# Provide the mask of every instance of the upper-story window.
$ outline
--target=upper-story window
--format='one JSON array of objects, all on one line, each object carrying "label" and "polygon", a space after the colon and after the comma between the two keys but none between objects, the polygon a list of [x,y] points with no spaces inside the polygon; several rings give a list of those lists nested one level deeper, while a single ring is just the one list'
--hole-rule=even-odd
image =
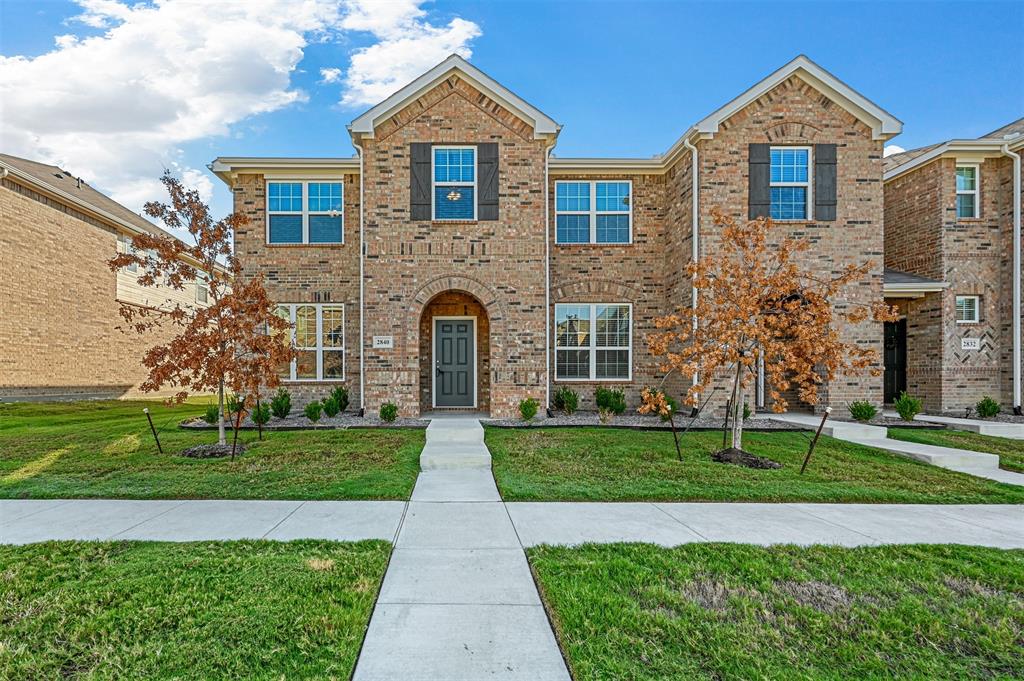
[{"label": "upper-story window", "polygon": [[556,243],[563,244],[585,243],[608,244],[627,244],[631,242],[632,190],[632,181],[558,181],[555,186]]},{"label": "upper-story window", "polygon": [[267,244],[343,244],[343,186],[341,182],[316,181],[269,181],[267,185]]},{"label": "upper-story window", "polygon": [[[123,234],[118,234],[117,239],[117,249],[118,253],[130,254],[135,252],[131,237]],[[138,273],[138,263],[132,263],[121,269],[129,273]]]},{"label": "upper-story window", "polygon": [[979,165],[957,165],[956,170],[956,213],[958,218],[979,218]]},{"label": "upper-story window", "polygon": [[472,221],[477,219],[476,210],[476,147],[434,146],[433,151],[433,220],[461,220]]},{"label": "upper-story window", "polygon": [[974,324],[979,322],[980,316],[980,297],[975,295],[959,295],[955,297],[956,315],[956,322],[959,324]]},{"label": "upper-story window", "polygon": [[770,152],[770,216],[776,220],[807,220],[810,213],[811,186],[810,181],[810,149],[806,147],[771,147]]},{"label": "upper-story window", "polygon": [[197,272],[195,284],[196,286],[196,302],[202,304],[208,303],[209,295],[209,285],[208,276],[203,272]]}]

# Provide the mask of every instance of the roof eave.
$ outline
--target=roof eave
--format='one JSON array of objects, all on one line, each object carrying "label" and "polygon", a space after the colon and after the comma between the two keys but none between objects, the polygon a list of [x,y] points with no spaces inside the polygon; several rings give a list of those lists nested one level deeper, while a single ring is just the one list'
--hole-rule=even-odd
[{"label": "roof eave", "polygon": [[328,157],[312,157],[308,158],[294,157],[218,157],[209,164],[209,169],[228,186],[232,185],[235,178],[241,172],[261,174],[297,172],[305,173],[330,171],[344,174],[359,173],[360,169],[359,159],[355,157],[332,158]]},{"label": "roof eave", "polygon": [[964,139],[950,140],[925,153],[889,170],[883,173],[883,181],[886,182],[894,179],[910,171],[951,153],[998,153],[1005,144],[1012,148],[1024,146],[1024,140],[1009,140],[980,138],[978,139]]}]

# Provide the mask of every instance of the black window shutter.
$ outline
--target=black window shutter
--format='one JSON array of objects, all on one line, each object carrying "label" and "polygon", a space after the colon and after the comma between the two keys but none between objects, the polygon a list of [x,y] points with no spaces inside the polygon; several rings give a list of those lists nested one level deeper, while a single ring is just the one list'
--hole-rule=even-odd
[{"label": "black window shutter", "polygon": [[837,157],[835,144],[819,144],[814,146],[814,201],[815,205],[814,216],[817,221],[832,221],[836,220],[837,192]]},{"label": "black window shutter", "polygon": [[414,221],[431,220],[431,166],[431,143],[411,143],[410,148],[410,219]]},{"label": "black window shutter", "polygon": [[748,151],[749,155],[748,180],[749,184],[748,193],[749,218],[753,219],[770,216],[770,145],[761,143],[749,144]]},{"label": "black window shutter", "polygon": [[477,145],[478,159],[478,198],[478,219],[482,221],[491,221],[498,220],[498,178],[499,172],[498,143],[486,143]]}]

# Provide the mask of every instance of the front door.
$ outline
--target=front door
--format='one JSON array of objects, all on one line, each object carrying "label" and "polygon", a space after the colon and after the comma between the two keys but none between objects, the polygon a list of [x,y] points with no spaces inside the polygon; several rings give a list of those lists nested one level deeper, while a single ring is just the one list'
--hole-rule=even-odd
[{"label": "front door", "polygon": [[906,358],[907,354],[906,339],[906,318],[893,322],[885,322],[884,327],[884,403],[892,403],[899,397],[900,393],[906,390]]},{"label": "front door", "polygon": [[434,406],[439,407],[475,407],[476,399],[475,372],[475,326],[473,318],[460,318],[456,319],[434,318]]}]

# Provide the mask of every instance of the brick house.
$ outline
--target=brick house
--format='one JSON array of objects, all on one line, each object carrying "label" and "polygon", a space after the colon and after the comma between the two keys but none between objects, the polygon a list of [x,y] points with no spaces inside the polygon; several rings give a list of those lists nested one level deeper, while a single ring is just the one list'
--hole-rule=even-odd
[{"label": "brick house", "polygon": [[139,287],[135,271],[112,272],[106,262],[130,244],[133,234],[168,234],[59,167],[0,153],[0,326],[0,401],[139,397],[139,386],[149,373],[141,363],[146,348],[164,340],[156,331],[147,338],[120,331],[120,303],[152,307],[170,302],[199,306],[206,304],[207,287],[193,284],[180,291]]},{"label": "brick house", "polygon": [[[233,191],[235,208],[251,219],[236,235],[236,251],[248,274],[262,273],[281,310],[295,325],[300,358],[285,370],[286,383],[302,396],[324,395],[332,383],[343,382],[371,414],[385,401],[394,401],[404,416],[452,406],[512,416],[520,399],[531,396],[545,405],[559,385],[579,390],[583,407],[591,407],[595,385],[621,386],[634,406],[642,387],[660,378],[644,341],[655,317],[691,306],[691,283],[684,274],[686,264],[719,248],[710,213],[716,206],[740,219],[769,214],[814,243],[808,256],[819,271],[834,272],[850,262],[874,261],[872,272],[852,295],[869,301],[883,296],[883,143],[901,131],[902,123],[807,58],[799,56],[688,129],[665,153],[652,158],[563,158],[553,155],[561,125],[458,56],[452,56],[352,122],[348,130],[358,155],[352,158],[217,158],[210,167]],[[846,377],[825,388],[824,399],[840,404],[859,398],[882,402],[882,377]],[[881,324],[840,330],[853,342],[882,351]],[[764,404],[764,386],[757,386],[754,399]],[[681,394],[685,378],[670,387]]]},{"label": "brick house", "polygon": [[1024,118],[976,139],[954,139],[886,157],[885,162],[885,265],[917,280],[917,285],[908,284],[898,303],[905,318],[886,327],[886,397],[903,388],[922,397],[928,410],[958,411],[972,406],[984,395],[992,396],[1007,410],[1021,406],[1021,250],[1020,223],[1022,210],[1020,156],[1024,151]]}]

